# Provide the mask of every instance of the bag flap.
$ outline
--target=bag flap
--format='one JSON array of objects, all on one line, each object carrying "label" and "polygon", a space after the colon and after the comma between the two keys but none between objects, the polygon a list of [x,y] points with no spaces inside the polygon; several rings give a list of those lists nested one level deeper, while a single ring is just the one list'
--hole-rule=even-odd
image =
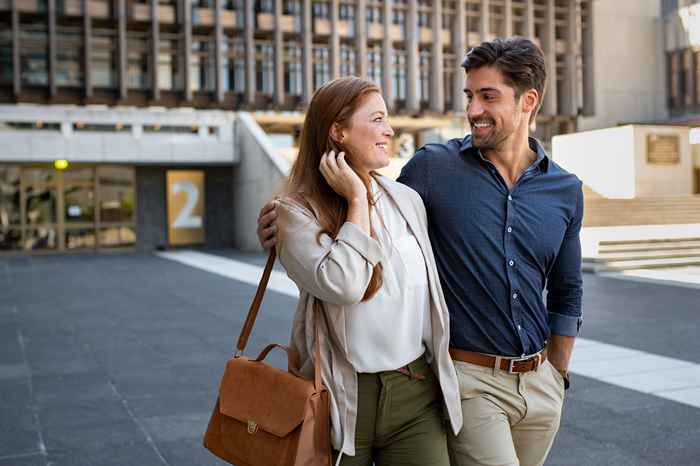
[{"label": "bag flap", "polygon": [[222,414],[244,423],[253,422],[261,429],[278,437],[286,436],[303,421],[307,400],[316,392],[313,381],[297,377],[290,373],[276,368],[264,362],[252,361],[244,357],[229,359],[222,379],[219,392],[220,399],[219,406]]}]

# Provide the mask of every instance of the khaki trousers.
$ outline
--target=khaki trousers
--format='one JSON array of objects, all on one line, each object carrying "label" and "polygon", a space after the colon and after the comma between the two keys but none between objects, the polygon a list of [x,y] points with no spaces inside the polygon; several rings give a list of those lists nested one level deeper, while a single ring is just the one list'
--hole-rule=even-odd
[{"label": "khaki trousers", "polygon": [[343,455],[340,466],[438,466],[449,466],[445,427],[442,410],[443,400],[441,391],[434,373],[423,357],[407,365],[410,374],[420,374],[426,378],[420,379],[394,371],[390,371],[373,374],[363,373],[358,374],[358,393],[359,397],[355,444],[356,456]]},{"label": "khaki trousers", "polygon": [[521,374],[510,374],[499,369],[488,368],[455,360],[461,395],[464,425],[458,436],[448,433],[451,466],[541,466],[545,461],[559,427],[564,396],[564,380],[554,367],[546,360],[537,370]]}]

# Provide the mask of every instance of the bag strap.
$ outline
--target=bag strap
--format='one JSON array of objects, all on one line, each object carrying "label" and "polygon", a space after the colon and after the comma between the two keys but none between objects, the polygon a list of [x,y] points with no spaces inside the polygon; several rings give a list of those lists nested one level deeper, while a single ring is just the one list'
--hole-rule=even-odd
[{"label": "bag strap", "polygon": [[276,257],[276,251],[274,247],[269,250],[270,252],[265,267],[264,271],[258,286],[253,300],[251,304],[244,324],[241,330],[237,344],[237,349],[236,356],[238,356],[244,351],[251,333],[261,304],[265,293]]},{"label": "bag strap", "polygon": [[[238,339],[237,346],[236,357],[240,356],[244,350],[246,346],[256,319],[268,284],[276,257],[276,250],[273,246],[271,249],[261,278]],[[314,313],[313,319],[314,323],[314,384],[316,391],[321,391],[322,387],[320,360],[320,351],[318,314],[321,308],[320,302],[315,298],[315,302],[313,307]],[[275,345],[269,345],[261,354],[258,361],[263,359]],[[296,363],[294,369],[290,372],[294,373],[296,369]],[[281,345],[277,345],[286,350],[287,348]]]}]

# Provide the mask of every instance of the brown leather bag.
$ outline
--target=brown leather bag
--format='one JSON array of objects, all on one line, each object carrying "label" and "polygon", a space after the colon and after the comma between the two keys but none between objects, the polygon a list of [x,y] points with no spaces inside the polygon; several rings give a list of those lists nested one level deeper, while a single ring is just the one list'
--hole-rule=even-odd
[{"label": "brown leather bag", "polygon": [[[315,328],[314,380],[305,379],[298,373],[296,352],[292,348],[276,344],[268,345],[254,361],[241,355],[252,330],[269,278],[275,258],[275,250],[272,248],[255,296],[238,340],[236,355],[228,361],[220,384],[219,395],[204,437],[204,446],[217,456],[236,466],[328,466],[331,462],[329,394],[321,381],[319,356],[318,327]],[[280,348],[287,352],[289,371],[282,371],[262,361],[273,348]]]}]

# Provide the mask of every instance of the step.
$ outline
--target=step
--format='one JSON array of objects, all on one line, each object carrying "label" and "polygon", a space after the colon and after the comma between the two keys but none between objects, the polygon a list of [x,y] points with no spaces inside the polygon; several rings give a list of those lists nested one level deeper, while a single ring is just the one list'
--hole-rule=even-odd
[{"label": "step", "polygon": [[600,246],[598,247],[599,254],[609,254],[635,252],[654,251],[662,252],[663,251],[685,251],[700,248],[700,243],[681,243],[677,244],[673,243],[665,244],[658,245],[652,244],[642,245],[644,244],[634,245]]},{"label": "step", "polygon": [[662,238],[640,239],[618,240],[601,240],[599,243],[600,247],[607,246],[616,246],[639,245],[649,245],[658,246],[670,244],[686,243],[691,244],[700,244],[700,237],[691,237],[687,238],[683,237],[677,238]]},{"label": "step", "polygon": [[591,259],[601,262],[609,262],[634,260],[657,259],[682,258],[686,257],[689,258],[700,258],[700,248],[694,248],[696,249],[682,250],[678,251],[674,250],[659,251],[655,250],[637,251],[612,253],[600,253],[595,257]]},{"label": "step", "polygon": [[621,261],[603,262],[591,261],[585,258],[582,266],[583,271],[588,272],[618,271],[634,269],[644,269],[700,265],[700,257],[687,257],[683,258],[652,259]]}]

